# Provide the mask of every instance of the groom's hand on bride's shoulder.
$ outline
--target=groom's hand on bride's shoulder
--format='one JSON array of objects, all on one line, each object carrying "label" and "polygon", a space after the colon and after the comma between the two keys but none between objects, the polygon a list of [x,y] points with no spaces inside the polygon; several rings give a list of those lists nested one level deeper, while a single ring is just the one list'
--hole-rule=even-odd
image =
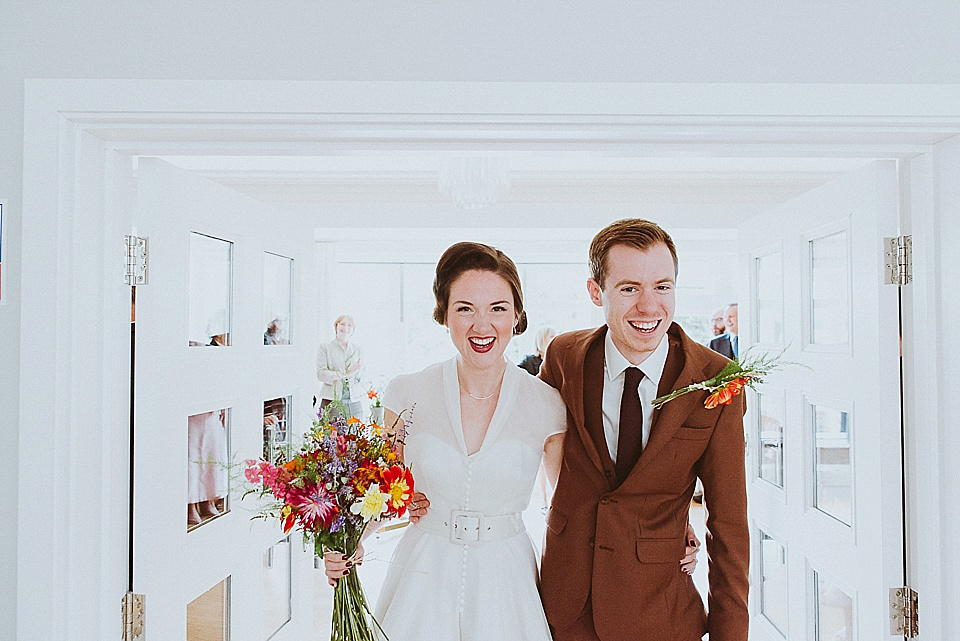
[{"label": "groom's hand on bride's shoulder", "polygon": [[417,523],[419,519],[426,515],[430,504],[429,500],[422,492],[415,492],[408,506],[408,510],[409,518],[412,523]]}]

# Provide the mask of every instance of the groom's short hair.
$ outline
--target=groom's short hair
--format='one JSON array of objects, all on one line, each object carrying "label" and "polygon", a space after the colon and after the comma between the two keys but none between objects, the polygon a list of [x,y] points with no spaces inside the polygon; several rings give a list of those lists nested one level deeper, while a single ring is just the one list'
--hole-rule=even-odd
[{"label": "groom's short hair", "polygon": [[607,269],[606,262],[607,256],[612,248],[617,245],[626,245],[644,251],[659,243],[665,244],[670,252],[674,262],[676,272],[678,272],[678,259],[675,245],[670,235],[657,224],[647,220],[636,218],[618,220],[609,225],[596,234],[591,243],[589,250],[589,260],[592,279],[603,288]]},{"label": "groom's short hair", "polygon": [[512,334],[518,335],[525,331],[527,324],[527,316],[524,310],[522,287],[516,264],[504,253],[498,249],[484,244],[472,242],[459,242],[448,248],[441,257],[437,264],[433,286],[436,304],[434,312],[434,320],[439,324],[445,326],[451,288],[453,283],[464,273],[471,270],[488,271],[500,276],[510,287],[513,297],[514,309],[517,316],[517,323]]}]

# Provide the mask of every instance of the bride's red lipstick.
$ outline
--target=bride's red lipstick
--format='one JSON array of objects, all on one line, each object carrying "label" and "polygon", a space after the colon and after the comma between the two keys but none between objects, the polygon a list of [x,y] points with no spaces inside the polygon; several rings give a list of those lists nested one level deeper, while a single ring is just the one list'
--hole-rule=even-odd
[{"label": "bride's red lipstick", "polygon": [[474,351],[478,353],[486,353],[492,350],[495,343],[495,339],[489,339],[489,342],[485,344],[479,344],[474,341],[477,339],[468,339],[469,344]]}]

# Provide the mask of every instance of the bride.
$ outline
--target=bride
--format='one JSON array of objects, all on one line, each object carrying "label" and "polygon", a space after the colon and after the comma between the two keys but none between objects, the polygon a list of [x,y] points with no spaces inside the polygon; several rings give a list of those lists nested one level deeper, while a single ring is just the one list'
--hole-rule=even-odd
[{"label": "bride", "polygon": [[[558,479],[567,411],[557,390],[507,362],[503,355],[513,335],[521,334],[527,325],[519,276],[514,262],[499,250],[479,243],[462,242],[449,247],[438,262],[433,288],[436,300],[434,320],[447,327],[458,356],[417,373],[395,377],[385,390],[386,425],[393,425],[400,414],[407,420],[407,433],[401,455],[415,473],[417,489],[431,499],[416,496],[421,509],[412,511],[411,525],[398,543],[376,606],[376,617],[392,641],[424,641],[437,639],[550,641],[550,632],[539,598],[536,554],[521,517],[530,500],[541,461],[553,486]],[[332,552],[325,555],[326,572],[332,584],[362,558],[362,547],[352,560]]]}]

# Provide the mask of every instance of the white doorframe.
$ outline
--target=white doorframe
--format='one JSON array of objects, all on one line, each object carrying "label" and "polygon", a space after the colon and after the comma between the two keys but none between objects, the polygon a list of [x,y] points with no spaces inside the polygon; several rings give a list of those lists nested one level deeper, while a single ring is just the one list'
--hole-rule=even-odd
[{"label": "white doorframe", "polygon": [[960,634],[955,614],[960,606],[960,555],[956,541],[960,512],[955,504],[960,488],[955,468],[960,449],[960,439],[953,418],[960,396],[954,381],[960,365],[956,328],[960,319],[960,299],[956,284],[960,278],[956,251],[960,238],[957,213],[960,209],[960,137],[955,137],[901,163],[901,231],[913,238],[913,283],[902,290],[905,439],[905,470],[907,530],[907,576],[914,588],[921,592],[920,630],[922,639],[948,639]]},{"label": "white doorframe", "polygon": [[[654,156],[686,151],[714,155],[896,157],[931,157],[909,161],[923,190],[905,211],[916,249],[933,248],[916,266],[930,270],[916,275],[908,341],[924,383],[913,387],[908,448],[915,460],[908,472],[914,495],[909,509],[914,523],[941,514],[941,493],[954,436],[949,434],[947,402],[957,400],[950,376],[926,365],[929,359],[956,364],[960,358],[937,342],[960,312],[955,298],[945,301],[940,275],[957,274],[942,261],[940,207],[949,182],[940,178],[941,161],[956,175],[956,154],[941,160],[931,144],[960,132],[960,86],[670,85],[520,83],[428,83],[28,80],[25,91],[20,403],[17,630],[18,640],[115,638],[119,627],[119,600],[126,588],[126,523],[129,326],[129,289],[122,284],[121,238],[132,226],[130,154],[320,153],[360,154],[378,150],[506,151],[571,152]],[[955,589],[960,560],[946,517],[935,527],[923,528],[912,568],[924,615],[922,638],[933,640],[957,636]],[[938,562],[923,560],[930,550],[939,551]]]}]

